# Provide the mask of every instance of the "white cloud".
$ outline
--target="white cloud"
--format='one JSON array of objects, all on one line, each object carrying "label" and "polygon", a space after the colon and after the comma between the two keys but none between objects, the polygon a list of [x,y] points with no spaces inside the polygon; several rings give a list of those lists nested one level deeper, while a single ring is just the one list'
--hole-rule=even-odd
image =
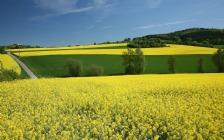
[{"label": "white cloud", "polygon": [[92,9],[92,7],[87,7],[85,8],[75,9],[65,10],[57,13],[47,14],[39,16],[36,16],[31,19],[35,20],[43,20],[56,17],[59,16],[67,14],[75,13],[84,12]]},{"label": "white cloud", "polygon": [[186,23],[193,22],[193,20],[181,20],[183,21],[178,21],[170,22],[159,24],[153,24],[145,26],[142,26],[134,28],[135,29],[146,29],[150,28],[159,27],[171,25],[182,24]]},{"label": "white cloud", "polygon": [[88,11],[93,10],[94,15],[96,18],[96,22],[100,22],[104,20],[110,16],[114,14],[119,14],[119,11],[123,10],[126,7],[130,7],[130,9],[136,9],[136,10],[143,7],[152,8],[150,9],[155,8],[159,6],[162,2],[162,0],[137,0],[139,1],[133,0],[122,0],[124,1],[116,0],[91,0],[87,1],[77,0],[33,0],[37,7],[42,9],[46,11],[46,14],[33,17],[32,19],[35,20],[43,20],[56,17],[59,16],[68,14],[84,12]]},{"label": "white cloud", "polygon": [[38,16],[31,18],[34,20],[38,20],[47,19],[55,17],[62,15],[74,13],[84,12],[93,9],[93,6],[84,7],[82,8],[78,8],[77,5],[78,0],[33,0],[37,7],[42,8],[42,9],[50,11],[50,13],[44,15]]}]

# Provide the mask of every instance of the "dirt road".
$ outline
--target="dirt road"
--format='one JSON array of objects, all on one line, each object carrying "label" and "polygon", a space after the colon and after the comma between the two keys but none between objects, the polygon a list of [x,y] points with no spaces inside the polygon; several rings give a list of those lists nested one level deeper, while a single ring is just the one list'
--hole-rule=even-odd
[{"label": "dirt road", "polygon": [[32,79],[38,79],[38,77],[34,75],[32,71],[22,62],[16,57],[9,52],[8,51],[8,55],[9,55],[22,67],[30,77]]}]

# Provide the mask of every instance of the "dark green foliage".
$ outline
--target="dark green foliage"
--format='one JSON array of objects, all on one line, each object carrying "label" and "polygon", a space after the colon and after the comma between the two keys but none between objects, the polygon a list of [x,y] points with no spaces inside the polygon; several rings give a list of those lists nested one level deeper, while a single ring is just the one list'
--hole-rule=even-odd
[{"label": "dark green foliage", "polygon": [[130,42],[127,46],[127,47],[132,48],[147,48],[162,47],[166,47],[165,43],[163,42],[158,38],[149,38],[151,39],[145,38],[134,38],[133,41]]},{"label": "dark green foliage", "polygon": [[134,54],[135,56],[134,52],[135,53],[132,49],[128,48],[127,52],[123,52],[122,58],[123,56],[123,61],[122,65],[126,66],[125,67],[125,73],[128,74],[134,74]]},{"label": "dark green foliage", "polygon": [[190,29],[183,30],[181,31],[177,31],[172,33],[164,34],[149,35],[142,37],[135,38],[132,40],[145,40],[158,39],[162,40],[160,41],[167,44],[178,44],[189,45],[198,46],[209,47],[213,47],[213,45],[224,45],[224,29],[216,29],[198,28],[192,28]]},{"label": "dark green foliage", "polygon": [[93,64],[88,68],[87,67],[86,74],[87,72],[87,76],[102,76],[104,71],[103,69],[104,68]]},{"label": "dark green foliage", "polygon": [[170,56],[168,60],[168,71],[171,73],[176,73],[176,59],[172,56]]},{"label": "dark green foliage", "polygon": [[0,62],[0,82],[5,81],[11,81],[17,79],[19,79],[19,75],[12,69],[4,69],[1,60]]},{"label": "dark green foliage", "polygon": [[69,61],[68,59],[65,65],[65,67],[69,68],[68,69],[68,72],[70,76],[77,77],[81,76],[83,71],[83,68],[82,61],[73,59],[69,59]]},{"label": "dark green foliage", "polygon": [[18,49],[21,48],[19,49],[28,48],[43,48],[41,46],[37,46],[25,45],[17,44],[14,44],[6,46],[8,49]]},{"label": "dark green foliage", "polygon": [[145,64],[145,58],[143,53],[141,49],[139,48],[138,48],[134,51],[129,48],[128,48],[127,52],[123,52],[123,56],[122,54],[123,59],[123,63],[122,63],[125,67],[125,74],[138,74],[143,73]]},{"label": "dark green foliage", "polygon": [[214,63],[217,68],[217,71],[220,72],[224,72],[224,49],[219,48],[215,54],[213,55],[212,59]]},{"label": "dark green foliage", "polygon": [[5,46],[0,46],[0,54],[5,54],[6,53],[5,50],[6,49]]},{"label": "dark green foliage", "polygon": [[125,38],[123,42],[126,43],[130,43],[131,42],[131,38],[126,38],[126,40]]},{"label": "dark green foliage", "polygon": [[139,48],[138,47],[135,51],[134,65],[135,73],[139,74],[144,72],[145,64],[145,57],[142,50]]},{"label": "dark green foliage", "polygon": [[204,73],[205,72],[204,69],[204,62],[203,58],[199,58],[198,61],[198,72],[200,73]]}]

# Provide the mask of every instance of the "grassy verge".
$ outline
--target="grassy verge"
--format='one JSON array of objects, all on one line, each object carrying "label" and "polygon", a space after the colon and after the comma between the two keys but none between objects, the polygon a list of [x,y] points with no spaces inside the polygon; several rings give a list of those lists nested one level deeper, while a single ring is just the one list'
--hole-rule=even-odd
[{"label": "grassy verge", "polygon": [[[67,76],[67,72],[65,67],[64,66],[66,60],[71,59],[78,59],[83,61],[84,68],[85,67],[87,67],[91,65],[91,64],[95,64],[103,67],[104,69],[104,75],[119,75],[124,73],[124,67],[122,66],[122,62],[123,60],[121,56],[117,55],[55,55],[51,56],[40,56],[26,57],[22,57],[21,59],[34,73],[36,75],[39,77],[63,77]],[[204,65],[205,71],[209,73],[216,72],[216,69],[214,65],[211,60],[211,55],[175,55],[174,57],[176,58],[177,64],[177,73],[197,73],[197,62],[199,58],[203,58],[204,60]],[[154,74],[169,73],[168,71],[168,67],[167,63],[168,59],[169,56],[165,55],[157,55],[153,56],[146,56],[146,61],[145,74]]]},{"label": "grassy verge", "polygon": [[29,79],[30,78],[28,74],[21,68],[21,72],[20,77],[22,79]]}]

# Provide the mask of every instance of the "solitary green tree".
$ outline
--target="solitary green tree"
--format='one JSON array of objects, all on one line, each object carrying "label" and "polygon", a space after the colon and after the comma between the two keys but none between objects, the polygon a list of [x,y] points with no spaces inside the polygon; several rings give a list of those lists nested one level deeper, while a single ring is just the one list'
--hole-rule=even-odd
[{"label": "solitary green tree", "polygon": [[168,71],[171,73],[176,73],[176,59],[172,56],[170,56],[168,60]]},{"label": "solitary green tree", "polygon": [[213,55],[212,59],[214,63],[217,68],[217,71],[220,72],[224,72],[224,49],[219,48],[215,54]]},{"label": "solitary green tree", "polygon": [[204,68],[203,64],[204,62],[203,58],[199,58],[198,61],[198,72],[200,73],[204,73]]},{"label": "solitary green tree", "polygon": [[143,53],[141,49],[142,48],[138,48],[134,51],[131,49],[129,47],[127,52],[123,52],[123,56],[122,54],[123,60],[124,60],[122,64],[125,66],[125,74],[139,74],[143,72],[144,70],[145,62],[145,58]]}]

